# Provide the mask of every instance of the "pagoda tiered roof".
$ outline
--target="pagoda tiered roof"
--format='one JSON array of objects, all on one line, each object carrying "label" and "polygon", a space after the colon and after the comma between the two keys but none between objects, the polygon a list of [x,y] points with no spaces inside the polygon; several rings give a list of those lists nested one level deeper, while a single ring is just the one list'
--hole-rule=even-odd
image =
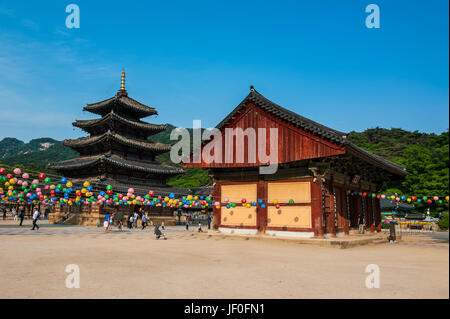
[{"label": "pagoda tiered roof", "polygon": [[83,157],[52,163],[49,168],[65,172],[73,170],[78,170],[84,168],[101,165],[102,164],[110,165],[117,168],[143,172],[147,173],[165,175],[175,175],[183,173],[183,169],[158,163],[153,163],[141,161],[129,160],[116,155],[102,154]]},{"label": "pagoda tiered roof", "polygon": [[120,90],[117,95],[111,98],[95,103],[91,104],[87,104],[82,110],[86,111],[104,116],[113,111],[122,114],[128,114],[135,118],[140,118],[158,114],[155,108],[150,107],[139,102],[129,97],[125,90]]},{"label": "pagoda tiered roof", "polygon": [[159,143],[155,143],[143,140],[131,139],[109,130],[102,135],[64,140],[62,144],[71,148],[83,154],[88,153],[93,149],[97,150],[109,150],[111,146],[119,144],[127,147],[131,147],[140,150],[150,152],[154,154],[161,154],[170,151],[171,146],[166,144]]},{"label": "pagoda tiered roof", "polygon": [[170,151],[171,146],[167,144],[150,142],[147,137],[165,130],[167,126],[147,123],[139,118],[157,114],[156,109],[145,105],[129,97],[125,87],[125,71],[122,71],[121,88],[114,97],[85,106],[83,110],[101,115],[101,118],[89,120],[77,120],[71,124],[88,132],[91,136],[74,139],[66,139],[62,144],[71,148],[79,153],[81,157],[49,164],[49,168],[56,170],[67,177],[85,179],[94,179],[98,178],[114,180],[118,183],[135,183],[150,187],[155,185],[164,186],[169,177],[183,173],[183,168],[163,165],[155,160],[155,156]]},{"label": "pagoda tiered roof", "polygon": [[134,121],[123,117],[111,110],[107,115],[101,118],[89,120],[78,120],[72,123],[73,126],[78,127],[89,133],[94,134],[100,132],[104,133],[108,129],[114,130],[122,125],[133,129],[142,133],[142,135],[148,136],[164,131],[167,127],[166,125],[152,124],[140,121]]}]

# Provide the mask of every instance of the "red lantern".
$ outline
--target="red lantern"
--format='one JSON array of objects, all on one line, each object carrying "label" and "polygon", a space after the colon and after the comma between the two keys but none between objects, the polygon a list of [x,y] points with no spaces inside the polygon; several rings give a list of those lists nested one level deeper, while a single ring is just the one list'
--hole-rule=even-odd
[{"label": "red lantern", "polygon": [[123,199],[123,195],[121,194],[119,194],[118,197],[121,201]]},{"label": "red lantern", "polygon": [[148,193],[150,196],[154,196],[154,191],[151,191],[151,189]]},{"label": "red lantern", "polygon": [[13,178],[12,174],[7,174],[6,177],[7,180],[9,180]]},{"label": "red lantern", "polygon": [[366,197],[367,195],[366,191],[365,193],[364,191],[363,196]]},{"label": "red lantern", "polygon": [[246,203],[246,199],[244,197],[241,201],[242,203]]},{"label": "red lantern", "polygon": [[110,195],[114,192],[112,190],[108,190],[105,192],[109,195]]},{"label": "red lantern", "polygon": [[428,204],[431,204],[432,202],[431,198],[430,200],[429,198],[427,201]]},{"label": "red lantern", "polygon": [[48,191],[49,190],[49,186],[47,184],[45,187],[44,185],[44,190]]},{"label": "red lantern", "polygon": [[38,177],[40,180],[44,180],[46,176],[44,173],[40,173],[38,176]]},{"label": "red lantern", "polygon": [[6,169],[4,168],[0,168],[0,174],[5,174],[6,173]]},{"label": "red lantern", "polygon": [[416,196],[412,196],[411,198],[414,202],[417,198]]},{"label": "red lantern", "polygon": [[376,199],[380,199],[381,196],[379,194],[376,196],[378,198]]},{"label": "red lantern", "polygon": [[277,208],[275,209],[279,209],[280,207],[280,205],[278,203],[275,207]]}]

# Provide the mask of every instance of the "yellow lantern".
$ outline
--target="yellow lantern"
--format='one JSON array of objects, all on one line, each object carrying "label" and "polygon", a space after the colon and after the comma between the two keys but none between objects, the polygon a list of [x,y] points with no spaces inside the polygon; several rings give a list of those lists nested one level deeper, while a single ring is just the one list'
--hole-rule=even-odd
[{"label": "yellow lantern", "polygon": [[87,191],[85,188],[82,188],[81,191],[81,193],[85,194]]},{"label": "yellow lantern", "polygon": [[51,186],[50,184],[50,189],[54,190],[56,187],[53,183]]},{"label": "yellow lantern", "polygon": [[446,201],[449,201],[449,197],[448,194],[445,198]]},{"label": "yellow lantern", "polygon": [[279,202],[276,200],[277,199],[273,200],[273,204],[277,204]]},{"label": "yellow lantern", "polygon": [[85,181],[83,184],[84,187],[89,187],[90,185],[89,181]]},{"label": "yellow lantern", "polygon": [[16,183],[15,178],[14,180],[13,178],[9,180],[9,182],[12,186],[13,185]]},{"label": "yellow lantern", "polygon": [[73,186],[72,182],[68,181],[66,184],[66,186],[67,188],[71,188]]}]

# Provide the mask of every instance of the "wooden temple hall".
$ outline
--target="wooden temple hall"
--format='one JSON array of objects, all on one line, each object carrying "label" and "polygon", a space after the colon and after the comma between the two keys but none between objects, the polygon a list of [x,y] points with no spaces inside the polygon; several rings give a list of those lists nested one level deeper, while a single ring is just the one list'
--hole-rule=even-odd
[{"label": "wooden temple hall", "polygon": [[[347,140],[347,135],[305,118],[274,103],[263,96],[251,87],[249,95],[216,127],[222,134],[207,141],[202,146],[203,150],[209,146],[210,154],[196,162],[185,163],[183,167],[202,167],[210,170],[214,185],[213,194],[214,200],[220,202],[220,206],[213,207],[213,227],[223,232],[241,234],[253,234],[262,233],[279,236],[330,237],[346,235],[353,229],[358,229],[360,224],[364,224],[366,231],[381,231],[380,203],[378,198],[370,195],[379,192],[387,181],[405,178],[407,173],[405,168],[362,149]],[[248,128],[276,128],[278,132],[278,144],[272,147],[278,147],[278,168],[274,174],[260,174],[259,167],[263,165],[259,160],[249,160],[248,147],[248,136],[244,133],[244,160],[239,162],[218,163],[211,160],[217,150],[211,147],[210,143],[216,143],[219,137],[222,152],[231,147],[234,155],[241,151],[236,149],[236,135],[231,145],[225,144],[225,132],[226,128],[246,130]],[[243,198],[248,203],[261,201],[255,206],[248,207],[241,203]]]}]

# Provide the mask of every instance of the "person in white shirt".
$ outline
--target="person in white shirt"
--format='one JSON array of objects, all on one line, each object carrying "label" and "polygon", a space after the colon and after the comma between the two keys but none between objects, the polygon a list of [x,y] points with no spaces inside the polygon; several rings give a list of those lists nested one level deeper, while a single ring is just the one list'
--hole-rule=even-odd
[{"label": "person in white shirt", "polygon": [[17,212],[15,208],[11,208],[13,209],[11,211],[14,218],[14,221],[17,221],[18,219],[18,217]]},{"label": "person in white shirt", "polygon": [[133,220],[134,224],[134,228],[137,228],[137,223],[139,216],[137,212],[136,213],[135,211]]},{"label": "person in white shirt", "polygon": [[36,209],[33,215],[33,226],[32,230],[35,230],[36,226],[39,231],[39,225],[38,227],[37,222],[41,213]]}]

